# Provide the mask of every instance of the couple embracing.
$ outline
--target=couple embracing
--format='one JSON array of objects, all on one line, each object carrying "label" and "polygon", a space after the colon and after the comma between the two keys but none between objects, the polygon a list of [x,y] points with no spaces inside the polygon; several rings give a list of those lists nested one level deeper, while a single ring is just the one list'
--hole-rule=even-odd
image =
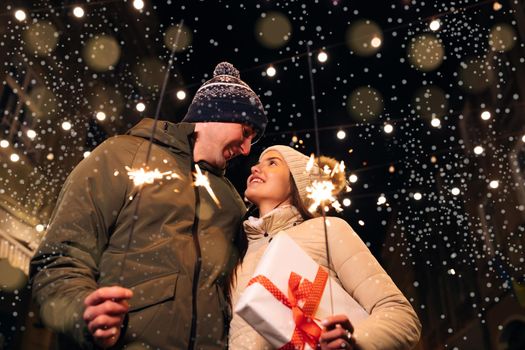
[{"label": "couple embracing", "polygon": [[[272,349],[271,345],[240,317],[232,312],[269,241],[280,232],[285,232],[317,263],[327,269],[336,282],[365,309],[370,317],[354,326],[346,315],[332,315],[323,321],[318,347],[324,349],[411,349],[419,339],[421,327],[413,308],[350,226],[341,219],[331,217],[327,235],[331,261],[326,256],[323,222],[308,211],[306,164],[309,158],[291,147],[276,145],[264,150],[247,181],[245,196],[257,209],[258,215],[247,217],[245,204],[225,175],[226,162],[237,156],[249,154],[252,144],[263,135],[267,122],[262,102],[230,63],[217,64],[213,77],[199,88],[182,122],[177,124],[144,119],[125,135],[111,137],[98,147],[71,172],[63,187],[46,233],[31,262],[30,274],[33,292],[43,322],[57,333],[57,344],[60,348],[184,349]],[[135,187],[124,169],[138,169],[146,166],[172,175]],[[194,186],[194,173],[197,165],[205,174],[218,201],[202,186]]]}]

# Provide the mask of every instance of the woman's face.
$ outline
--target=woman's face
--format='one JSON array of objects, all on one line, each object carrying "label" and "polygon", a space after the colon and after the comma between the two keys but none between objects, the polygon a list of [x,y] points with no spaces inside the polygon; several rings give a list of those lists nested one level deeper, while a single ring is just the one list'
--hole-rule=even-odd
[{"label": "woman's face", "polygon": [[247,180],[247,188],[244,194],[248,200],[256,205],[261,209],[274,208],[280,204],[291,203],[291,194],[290,171],[286,163],[280,153],[276,151],[268,151],[263,156],[258,163],[251,168],[251,174]]}]

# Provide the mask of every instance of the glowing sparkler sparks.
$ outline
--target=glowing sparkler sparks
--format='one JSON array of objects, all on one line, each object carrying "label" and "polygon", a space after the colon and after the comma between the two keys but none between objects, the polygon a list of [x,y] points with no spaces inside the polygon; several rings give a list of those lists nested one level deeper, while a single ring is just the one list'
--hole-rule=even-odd
[{"label": "glowing sparkler sparks", "polygon": [[196,172],[194,173],[195,179],[194,185],[197,186],[201,186],[205,188],[218,207],[221,208],[220,202],[214,193],[210,185],[209,179],[208,179],[207,175],[202,173],[199,166],[195,163]]},{"label": "glowing sparkler sparks", "polygon": [[156,180],[161,179],[165,176],[170,176],[170,178],[179,178],[179,176],[171,171],[161,172],[157,169],[151,171],[147,171],[143,168],[135,169],[129,168],[128,166],[125,167],[129,178],[133,180],[135,186],[140,186],[144,184],[152,184]]},{"label": "glowing sparkler sparks", "polygon": [[[344,161],[340,161],[342,162],[336,164],[330,174],[330,177],[332,177],[336,174],[340,172],[343,172],[344,174],[345,166]],[[325,167],[327,167],[326,164]]]},{"label": "glowing sparkler sparks", "polygon": [[330,203],[333,208],[337,211],[341,211],[341,207],[338,201],[335,197],[333,193],[335,188],[331,180],[314,180],[311,185],[307,187],[307,197],[313,200],[313,203],[310,205],[309,210],[310,212],[314,212],[321,206],[326,206],[326,203]]},{"label": "glowing sparkler sparks", "polygon": [[306,166],[306,172],[309,173],[310,173],[314,165],[315,161],[314,153],[313,155],[312,153]]},{"label": "glowing sparkler sparks", "polygon": [[307,197],[313,201],[309,208],[309,212],[316,212],[320,206],[323,210],[327,211],[330,206],[338,212],[342,211],[341,205],[336,197],[339,192],[344,189],[348,191],[348,187],[346,183],[345,172],[345,165],[343,161],[339,163],[332,158],[324,157],[320,157],[318,166],[323,170],[313,174],[311,172],[314,167],[314,157],[312,155],[305,169],[312,179],[310,186],[307,186]]}]

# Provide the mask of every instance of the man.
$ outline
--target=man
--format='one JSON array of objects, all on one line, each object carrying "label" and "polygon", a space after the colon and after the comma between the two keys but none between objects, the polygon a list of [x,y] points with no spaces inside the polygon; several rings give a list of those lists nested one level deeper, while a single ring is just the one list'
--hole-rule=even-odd
[{"label": "man", "polygon": [[[110,138],[98,147],[73,170],[62,189],[46,235],[31,262],[32,287],[43,321],[59,333],[64,348],[119,347],[157,349],[224,349],[229,308],[223,294],[224,284],[236,258],[236,251],[232,242],[245,210],[244,204],[232,185],[223,175],[227,161],[239,155],[247,155],[254,138],[263,135],[267,122],[262,104],[256,94],[240,79],[238,71],[229,63],[223,62],[216,67],[213,77],[198,90],[182,123],[159,122],[153,130],[153,121],[148,119],[142,121],[125,135]],[[147,162],[149,170],[172,173],[143,186],[135,186],[128,176],[126,169],[139,169]],[[204,187],[193,186],[196,163],[207,175],[212,189],[219,200],[218,205]],[[153,132],[154,139],[150,152],[148,143]]]}]

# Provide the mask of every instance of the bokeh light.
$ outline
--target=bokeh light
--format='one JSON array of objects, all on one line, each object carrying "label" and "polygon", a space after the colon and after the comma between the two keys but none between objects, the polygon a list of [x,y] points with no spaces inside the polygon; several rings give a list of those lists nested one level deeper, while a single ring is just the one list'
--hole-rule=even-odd
[{"label": "bokeh light", "polygon": [[61,126],[63,130],[67,131],[71,130],[72,126],[71,122],[67,121],[63,121],[65,122],[62,122]]},{"label": "bokeh light", "polygon": [[492,66],[484,58],[470,58],[460,63],[459,80],[458,85],[466,91],[474,93],[478,93],[488,88],[494,79],[494,74]]},{"label": "bokeh light", "polygon": [[370,43],[373,48],[379,48],[381,46],[382,42],[382,41],[379,37],[376,37],[372,38],[372,39]]},{"label": "bokeh light", "polygon": [[439,20],[435,19],[430,22],[429,27],[432,31],[438,31],[441,26],[441,24]]},{"label": "bokeh light", "polygon": [[412,38],[409,44],[407,56],[412,66],[413,67],[421,71],[431,71],[437,69],[443,61],[445,52],[444,47],[440,39],[433,35],[429,34],[423,34]]},{"label": "bokeh light", "polygon": [[35,130],[31,129],[29,129],[28,131],[27,129],[26,135],[32,140],[36,138],[37,134]]},{"label": "bokeh light", "polygon": [[448,107],[448,99],[446,95],[443,90],[439,87],[432,85],[433,86],[423,87],[417,90],[414,96],[413,107],[418,115],[423,118],[430,119],[438,117],[438,118],[442,117],[447,113]]},{"label": "bokeh light", "polygon": [[140,112],[141,112],[145,111],[146,107],[144,103],[140,102],[136,104],[136,110]]},{"label": "bokeh light", "polygon": [[184,100],[185,99],[187,95],[185,91],[184,90],[181,90],[177,91],[176,95],[177,99],[182,100]]},{"label": "bokeh light", "polygon": [[280,48],[288,42],[292,34],[292,27],[290,21],[283,13],[277,12],[269,12],[267,13],[263,13],[256,23],[255,28],[255,35],[258,41],[264,46],[271,49]]},{"label": "bokeh light", "polygon": [[511,50],[515,46],[517,39],[516,33],[514,29],[511,25],[504,23],[500,23],[493,26],[490,31],[488,39],[488,43],[493,51],[504,52]]},{"label": "bokeh light", "polygon": [[78,18],[82,18],[83,17],[85,13],[82,7],[78,6],[76,6],[73,10],[73,12],[74,16]]},{"label": "bokeh light", "polygon": [[274,77],[276,74],[276,70],[273,66],[269,66],[266,70],[266,75],[270,77]]},{"label": "bokeh light", "polygon": [[[167,49],[171,51],[171,50],[175,49],[176,52],[180,52],[186,50],[191,44],[193,38],[191,30],[185,25],[181,26],[177,24],[168,28],[165,33],[164,38],[164,43]],[[178,43],[176,41],[178,35]],[[175,48],[175,43],[177,45]]]},{"label": "bokeh light", "polygon": [[27,17],[27,16],[24,10],[19,9],[17,10],[16,10],[14,15],[17,20],[21,22],[25,21]]},{"label": "bokeh light", "polygon": [[369,121],[377,119],[383,111],[383,98],[380,92],[372,87],[362,86],[353,91],[349,97],[348,108],[350,113],[355,119],[360,120]]},{"label": "bokeh light", "polygon": [[163,81],[167,66],[166,64],[159,59],[154,57],[149,57],[142,60],[135,66],[136,82],[139,87],[147,91],[152,92],[159,92]]},{"label": "bokeh light", "polygon": [[118,63],[121,53],[120,46],[114,37],[107,35],[100,35],[92,38],[87,42],[83,49],[83,56],[86,63],[92,70],[101,72],[112,69]]},{"label": "bokeh light", "polygon": [[99,84],[95,84],[92,88],[88,90],[87,98],[89,102],[89,107],[95,114],[101,112],[105,114],[106,118],[111,118],[111,120],[120,115],[124,107],[124,100],[121,94],[118,90],[113,87]]},{"label": "bokeh light", "polygon": [[144,4],[145,5],[143,0],[133,0],[133,7],[138,10],[142,10],[144,8]]},{"label": "bokeh light", "polygon": [[106,118],[106,114],[104,112],[100,111],[96,113],[96,119],[100,121],[104,121]]},{"label": "bokeh light", "polygon": [[32,23],[23,33],[25,48],[29,53],[39,56],[46,56],[52,53],[56,49],[59,39],[59,32],[51,22],[43,21],[37,21],[39,22]]},{"label": "bokeh light", "polygon": [[11,292],[22,289],[27,283],[27,278],[23,271],[19,269],[14,267],[5,259],[0,259],[0,285],[3,291],[7,292]]},{"label": "bokeh light", "polygon": [[359,20],[348,27],[346,34],[346,42],[349,48],[358,55],[363,56],[371,56],[377,52],[383,40],[383,34],[379,25],[371,20]]},{"label": "bokeh light", "polygon": [[28,93],[28,98],[25,102],[25,107],[29,112],[31,116],[44,119],[54,117],[59,110],[57,98],[53,92],[49,89],[44,86],[37,86]]},{"label": "bokeh light", "polygon": [[474,149],[474,153],[477,155],[479,155],[483,153],[484,152],[484,148],[481,146],[475,146]]},{"label": "bokeh light", "polygon": [[328,60],[328,56],[326,52],[322,51],[318,53],[317,58],[319,62],[324,63]]}]

